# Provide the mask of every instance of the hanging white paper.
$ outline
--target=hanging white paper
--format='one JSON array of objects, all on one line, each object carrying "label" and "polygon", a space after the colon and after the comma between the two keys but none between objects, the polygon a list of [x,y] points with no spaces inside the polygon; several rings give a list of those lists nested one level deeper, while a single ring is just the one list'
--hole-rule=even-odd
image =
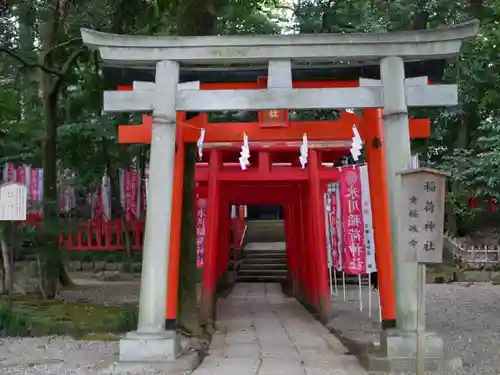
[{"label": "hanging white paper", "polygon": [[299,160],[303,169],[304,169],[307,163],[308,153],[308,145],[307,134],[303,134],[302,144],[300,148],[300,155]]},{"label": "hanging white paper", "polygon": [[199,160],[201,160],[203,156],[203,152],[205,133],[206,131],[203,127],[200,132],[200,136],[198,140],[197,139],[198,155]]},{"label": "hanging white paper", "polygon": [[248,141],[248,137],[246,133],[244,133],[243,142],[243,144],[241,148],[240,156],[239,160],[242,170],[246,170],[250,163],[249,160],[250,155]]},{"label": "hanging white paper", "polygon": [[352,145],[350,151],[354,161],[358,160],[360,155],[361,155],[362,144],[362,140],[359,133],[357,128],[353,126],[353,131],[354,135],[352,138]]}]

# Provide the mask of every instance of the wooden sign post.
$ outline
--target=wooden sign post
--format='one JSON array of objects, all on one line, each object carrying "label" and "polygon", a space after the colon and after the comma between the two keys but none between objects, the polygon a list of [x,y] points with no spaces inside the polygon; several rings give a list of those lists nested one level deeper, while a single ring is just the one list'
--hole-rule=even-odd
[{"label": "wooden sign post", "polygon": [[7,183],[0,186],[0,221],[25,221],[27,216],[27,189],[25,185],[16,183]]},{"label": "wooden sign post", "polygon": [[8,183],[0,185],[0,221],[10,221],[10,231],[10,250],[9,254],[10,262],[8,293],[9,307],[12,307],[14,280],[14,257],[15,247],[14,243],[15,237],[15,221],[25,221],[27,217],[27,189],[25,185],[12,182],[8,182]]},{"label": "wooden sign post", "polygon": [[399,173],[402,185],[400,207],[401,229],[403,233],[402,239],[407,242],[401,245],[406,247],[406,261],[418,263],[417,304],[417,322],[416,371],[417,375],[425,375],[425,350],[423,341],[425,333],[425,301],[426,279],[426,264],[433,264],[442,263],[443,253],[443,237],[446,179],[447,173],[427,168],[418,168]]}]

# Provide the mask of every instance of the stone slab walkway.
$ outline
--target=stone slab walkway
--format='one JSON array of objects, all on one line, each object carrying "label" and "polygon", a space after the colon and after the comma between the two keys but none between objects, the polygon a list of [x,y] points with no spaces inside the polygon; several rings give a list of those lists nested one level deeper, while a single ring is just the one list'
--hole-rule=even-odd
[{"label": "stone slab walkway", "polygon": [[194,375],[368,375],[354,356],[346,355],[347,349],[322,324],[313,317],[295,299],[284,296],[280,284],[237,284],[232,292],[227,298],[219,300],[217,308],[217,332],[214,334],[208,355],[200,366],[194,371]]}]

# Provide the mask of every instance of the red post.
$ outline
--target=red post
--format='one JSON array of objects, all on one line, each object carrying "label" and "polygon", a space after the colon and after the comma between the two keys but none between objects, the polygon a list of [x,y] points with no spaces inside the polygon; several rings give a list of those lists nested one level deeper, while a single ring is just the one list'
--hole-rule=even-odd
[{"label": "red post", "polygon": [[209,326],[213,324],[215,309],[215,297],[217,277],[217,261],[219,242],[219,216],[220,194],[220,183],[218,180],[218,173],[221,163],[220,153],[216,150],[212,150],[210,154],[210,159],[208,189],[207,223],[206,240],[204,259],[204,265],[202,277],[202,289],[200,305],[200,311],[202,319],[207,322]]},{"label": "red post", "polygon": [[[174,158],[174,170],[172,198],[171,228],[170,241],[170,251],[168,267],[168,273],[166,276],[168,279],[168,283],[166,307],[166,320],[165,322],[167,330],[172,330],[176,328],[176,321],[178,305],[179,269],[182,215],[182,211],[184,168],[184,159],[185,155],[184,148],[184,143],[182,140],[182,127],[177,125],[176,134],[176,152]],[[185,113],[177,113],[177,123],[185,119]]]},{"label": "red post", "polygon": [[292,287],[295,275],[295,263],[294,259],[295,253],[295,242],[293,238],[293,231],[291,217],[291,204],[283,204],[284,217],[285,239],[286,248],[287,270],[287,279]]},{"label": "red post", "polygon": [[302,191],[303,193],[301,197],[301,211],[300,232],[303,236],[303,245],[302,260],[304,263],[304,300],[310,307],[316,307],[317,300],[316,287],[316,281],[314,277],[315,271],[314,264],[315,262],[313,249],[314,247],[314,239],[312,222],[313,216],[310,209],[311,205],[308,192],[310,191],[304,188]]},{"label": "red post", "polygon": [[218,277],[219,279],[224,277],[227,271],[230,259],[230,239],[231,223],[230,206],[226,199],[221,203],[220,212],[220,224],[221,226],[219,230],[220,237],[219,254],[219,266]]},{"label": "red post", "polygon": [[237,205],[238,219],[237,217],[238,223],[238,233],[236,247],[236,253],[239,253],[241,250],[241,245],[243,238],[245,230],[245,216],[246,206],[242,205],[238,206]]},{"label": "red post", "polygon": [[373,224],[376,262],[378,273],[380,301],[382,308],[382,325],[383,329],[396,327],[396,313],[395,292],[392,251],[390,237],[389,201],[388,196],[385,162],[385,154],[383,144],[383,129],[382,110],[378,109],[368,109],[364,111],[364,125],[361,132],[365,141],[368,173],[369,177],[371,205],[373,218]]},{"label": "red post", "polygon": [[297,282],[295,296],[300,300],[304,300],[305,290],[305,279],[306,281],[305,273],[304,250],[305,246],[303,229],[301,223],[303,216],[301,209],[301,198],[300,187],[298,187],[298,192],[297,197],[293,204],[294,207],[292,219],[293,221],[293,229],[295,233],[296,237],[296,244],[295,248],[296,252],[297,268]]},{"label": "red post", "polygon": [[308,163],[311,206],[313,231],[315,239],[315,244],[313,254],[317,267],[316,268],[317,291],[319,299],[319,303],[318,308],[321,320],[325,322],[330,318],[331,308],[331,297],[329,288],[328,267],[328,262],[326,250],[325,216],[324,207],[323,192],[319,174],[320,164],[319,156],[317,150],[309,150]]}]

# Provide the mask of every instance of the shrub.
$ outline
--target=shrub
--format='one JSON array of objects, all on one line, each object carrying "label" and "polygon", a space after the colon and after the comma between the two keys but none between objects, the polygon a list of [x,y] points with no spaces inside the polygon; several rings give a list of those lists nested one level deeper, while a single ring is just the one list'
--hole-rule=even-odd
[{"label": "shrub", "polygon": [[137,329],[138,317],[138,307],[134,305],[135,306],[122,306],[122,310],[119,314],[117,324],[116,328],[115,326],[116,331],[123,332],[133,331],[133,330]]}]

